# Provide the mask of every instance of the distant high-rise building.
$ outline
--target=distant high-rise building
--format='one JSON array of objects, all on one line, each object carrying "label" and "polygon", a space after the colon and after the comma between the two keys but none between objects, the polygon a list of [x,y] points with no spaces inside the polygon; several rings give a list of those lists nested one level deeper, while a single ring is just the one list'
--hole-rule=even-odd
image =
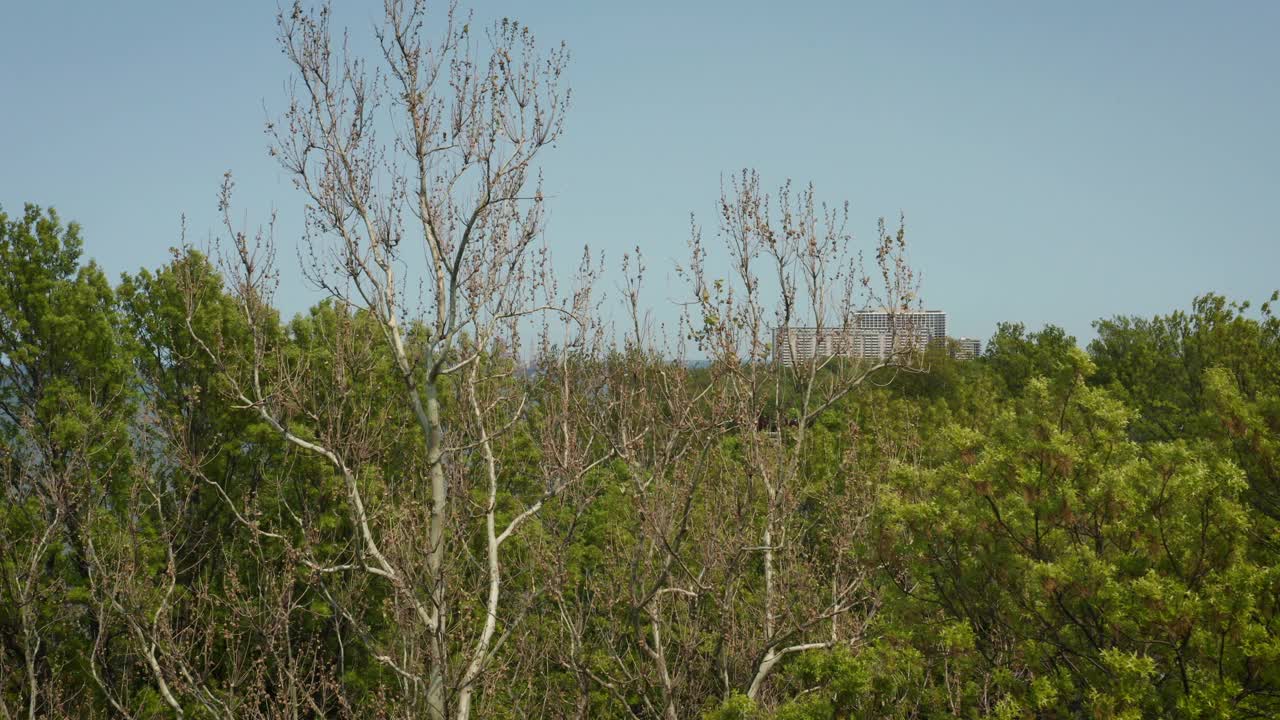
[{"label": "distant high-rise building", "polygon": [[884,360],[898,354],[913,350],[921,351],[933,341],[946,339],[947,316],[942,310],[906,311],[875,310],[857,312],[848,326],[827,328],[801,327],[787,327],[775,329],[775,358],[781,363],[788,366],[818,357],[840,356]]},{"label": "distant high-rise building", "polygon": [[970,338],[962,337],[954,340],[950,347],[952,357],[959,359],[974,359],[981,355],[981,341],[976,338]]}]

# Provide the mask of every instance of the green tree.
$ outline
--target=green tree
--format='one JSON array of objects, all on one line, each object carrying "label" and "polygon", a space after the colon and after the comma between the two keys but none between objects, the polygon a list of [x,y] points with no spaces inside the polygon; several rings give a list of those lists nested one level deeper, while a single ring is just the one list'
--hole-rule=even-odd
[{"label": "green tree", "polygon": [[1061,327],[1049,325],[1038,331],[1028,333],[1022,323],[1000,323],[984,354],[985,361],[1004,381],[1010,394],[1016,396],[1036,377],[1046,377],[1053,378],[1071,370],[1070,364],[1064,364],[1070,349],[1076,346],[1075,338],[1067,335]]},{"label": "green tree", "polygon": [[[1276,712],[1274,606],[1277,572],[1250,557],[1252,522],[1245,499],[1247,484],[1233,461],[1210,446],[1181,442],[1137,444],[1128,435],[1132,412],[1105,391],[1084,382],[1094,367],[1081,351],[1070,349],[1052,363],[1072,372],[1030,380],[1015,406],[1002,412],[988,435],[955,425],[946,432],[950,458],[938,466],[903,468],[891,500],[886,530],[912,570],[898,582],[920,625],[913,642],[946,679],[946,705],[991,715],[1033,713],[1044,716],[1143,717],[1208,717],[1265,716]],[[938,653],[933,639],[957,621],[973,636],[971,653]]]},{"label": "green tree", "polygon": [[0,212],[0,433],[0,470],[4,484],[0,502],[0,636],[0,700],[7,709],[21,707],[31,714],[54,714],[75,696],[97,692],[89,682],[86,659],[99,631],[87,591],[91,570],[93,513],[126,513],[131,459],[128,427],[134,405],[131,370],[132,345],[122,331],[111,286],[95,263],[81,263],[82,241],[77,223],[64,225],[56,212],[28,205],[19,217]]}]

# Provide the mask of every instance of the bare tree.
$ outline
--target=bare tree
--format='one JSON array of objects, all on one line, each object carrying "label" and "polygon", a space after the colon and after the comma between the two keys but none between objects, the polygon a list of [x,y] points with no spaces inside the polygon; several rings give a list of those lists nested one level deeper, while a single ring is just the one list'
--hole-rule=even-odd
[{"label": "bare tree", "polygon": [[[344,323],[371,323],[377,340],[350,331],[332,339],[337,356],[329,368],[303,364],[283,356],[273,338],[271,236],[247,237],[227,220],[231,284],[253,336],[244,373],[231,371],[236,350],[205,342],[205,351],[228,369],[230,396],[238,406],[255,413],[297,451],[327,463],[342,479],[353,538],[346,556],[322,556],[308,543],[304,515],[288,521],[296,527],[258,530],[290,544],[302,565],[324,576],[365,575],[389,592],[388,614],[396,630],[389,641],[361,632],[359,615],[338,607],[377,659],[399,678],[404,714],[468,718],[503,642],[522,613],[503,570],[508,546],[543,507],[608,458],[607,447],[573,419],[583,405],[606,396],[577,357],[592,354],[601,337],[590,319],[593,269],[588,260],[563,301],[542,248],[543,196],[535,177],[535,157],[561,134],[568,95],[561,82],[567,56],[563,47],[541,55],[529,28],[504,19],[481,37],[451,6],[434,41],[424,38],[427,13],[421,1],[388,0],[377,36],[382,56],[376,71],[333,39],[329,6],[310,12],[297,3],[279,17],[281,47],[294,67],[294,96],[282,120],[269,126],[274,152],[306,198],[305,273],[337,302]],[[389,357],[399,390],[396,409],[380,408],[374,398],[360,396],[348,359]],[[501,448],[515,433],[540,431],[556,430],[533,477],[517,477],[503,464]],[[541,324],[542,342],[531,346],[522,340],[538,314],[557,318]],[[530,407],[531,386],[539,386],[536,428]],[[388,466],[402,476],[373,480]],[[230,204],[230,180],[223,193],[224,212]],[[529,352],[542,359],[531,371]],[[416,429],[407,437],[402,420]]]},{"label": "bare tree", "polygon": [[[122,717],[146,716],[147,691],[155,694],[175,717],[287,719],[306,715],[341,716],[348,714],[329,659],[318,651],[315,641],[298,633],[298,621],[312,592],[296,575],[270,534],[245,518],[225,491],[207,476],[210,455],[199,451],[190,413],[160,413],[149,402],[134,423],[135,461],[124,517],[90,507],[87,526],[101,525],[112,530],[85,535],[93,637],[86,659],[90,675],[113,712]],[[200,495],[213,486],[250,532],[230,533],[210,545],[198,524],[212,519],[201,507]]]},{"label": "bare tree", "polygon": [[[756,174],[747,172],[731,183],[721,203],[720,235],[732,265],[730,275],[715,278],[708,268],[708,249],[695,229],[690,266],[683,270],[695,295],[682,329],[707,354],[710,364],[704,372],[646,350],[637,279],[628,282],[632,322],[626,372],[618,375],[619,413],[609,421],[617,455],[627,463],[634,535],[605,555],[620,558],[617,567],[599,572],[600,583],[623,581],[624,586],[592,588],[589,598],[612,598],[611,616],[629,621],[595,640],[610,651],[610,667],[593,667],[571,654],[563,664],[611,695],[641,697],[644,709],[630,708],[635,715],[674,718],[697,711],[709,697],[739,693],[760,700],[771,672],[790,654],[860,642],[879,605],[871,563],[856,552],[866,534],[875,492],[854,470],[858,428],[850,425],[838,432],[842,456],[815,464],[814,426],[825,413],[866,382],[888,380],[896,371],[918,369],[918,340],[899,319],[912,307],[916,282],[905,260],[905,234],[879,232],[871,274],[864,273],[846,226],[848,209],[819,207],[811,187],[797,194],[785,185],[775,199],[763,194]],[[867,359],[836,341],[808,356],[791,347],[792,362],[780,363],[773,339],[795,336],[774,331],[802,323],[836,339],[856,336],[856,312],[869,307],[885,309],[907,336],[891,340],[887,354]],[[588,610],[561,600],[561,613],[571,649],[592,641],[586,634]],[[824,467],[831,477],[815,477],[810,465]]]},{"label": "bare tree", "polygon": [[[849,553],[869,511],[867,494],[848,493],[849,506],[829,509],[827,516],[852,525],[820,542],[805,531],[815,511],[810,501],[833,502],[838,496],[809,497],[813,480],[806,468],[814,422],[864,383],[899,370],[914,370],[920,348],[911,329],[898,321],[914,305],[916,280],[905,259],[905,232],[887,233],[882,222],[870,273],[865,272],[847,227],[849,206],[830,207],[818,203],[812,186],[796,193],[787,183],[772,198],[762,190],[757,173],[745,171],[731,181],[721,201],[720,234],[732,268],[727,278],[713,277],[707,269],[705,245],[695,230],[688,276],[694,292],[699,341],[712,360],[717,390],[715,414],[733,420],[740,443],[741,477],[729,487],[748,496],[762,490],[761,516],[743,524],[744,531],[758,533],[753,541],[743,536],[736,549],[760,555],[758,630],[734,648],[746,658],[737,687],[752,699],[759,697],[771,672],[785,656],[857,639],[859,628],[879,605],[868,583],[871,568]],[[859,336],[858,311],[870,308],[888,312],[890,333],[905,332],[887,343],[888,352],[868,357],[852,344]],[[819,340],[810,354],[795,346],[780,349],[775,342],[795,343],[795,334],[786,331],[799,324],[810,326]],[[838,619],[852,614],[858,616],[842,634]],[[727,682],[734,686],[733,673],[726,668]],[[733,599],[725,594],[726,611]]]},{"label": "bare tree", "polygon": [[[875,495],[874,482],[857,471],[858,425],[819,421],[865,382],[888,382],[896,372],[920,370],[920,338],[904,320],[915,296],[915,280],[905,260],[905,233],[880,231],[868,274],[845,227],[848,211],[818,206],[812,188],[797,194],[785,185],[775,199],[764,194],[753,172],[732,181],[721,205],[720,234],[732,273],[718,278],[710,273],[709,250],[695,230],[687,276],[695,295],[678,337],[693,339],[710,361],[704,370],[667,346],[645,321],[639,252],[624,259],[629,326],[612,364],[613,413],[601,421],[625,472],[623,528],[600,537],[602,564],[554,593],[561,628],[559,662],[580,690],[573,712],[586,717],[594,690],[636,717],[678,718],[701,711],[708,698],[739,693],[764,702],[767,681],[782,660],[798,653],[863,642],[880,604],[873,563],[864,552]],[[848,339],[858,336],[857,311],[870,307],[888,312],[891,337],[884,355],[862,358]],[[787,363],[779,362],[775,339],[796,337],[776,330],[803,324],[833,339],[808,355],[793,346]]]},{"label": "bare tree", "polygon": [[[16,478],[13,459],[5,458],[4,468],[5,492],[13,506],[24,510],[23,516],[8,524],[0,538],[0,597],[16,616],[17,630],[13,638],[19,657],[12,657],[9,652],[0,653],[0,669],[7,680],[0,688],[0,711],[6,719],[20,717],[37,718],[41,707],[41,689],[48,681],[42,659],[45,655],[46,629],[53,619],[42,616],[41,610],[49,596],[59,592],[58,584],[46,576],[45,568],[50,550],[64,530],[62,510],[55,502],[42,502],[48,495],[35,491],[40,482],[33,484]],[[26,707],[9,709],[3,697],[11,692],[15,697],[25,697]],[[27,531],[21,534],[12,531],[20,528]]]}]

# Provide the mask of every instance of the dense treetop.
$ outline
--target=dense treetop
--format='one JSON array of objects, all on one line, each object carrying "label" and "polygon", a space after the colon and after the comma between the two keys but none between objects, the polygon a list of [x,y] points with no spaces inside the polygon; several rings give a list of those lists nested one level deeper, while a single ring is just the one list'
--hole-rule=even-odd
[{"label": "dense treetop", "polygon": [[[527,396],[489,448],[462,448],[455,487],[465,507],[484,509],[488,490],[464,478],[496,467],[495,526],[530,517],[503,549],[506,572],[498,639],[477,681],[475,708],[484,717],[1271,717],[1280,711],[1280,471],[1280,323],[1271,310],[1207,294],[1168,316],[1102,319],[1087,350],[1057,329],[1000,325],[980,359],[956,362],[940,348],[912,361],[912,373],[885,368],[802,424],[809,392],[846,371],[829,364],[807,377],[773,364],[695,367],[637,350],[570,357],[550,351],[536,370],[495,375]],[[428,461],[375,324],[364,312],[326,301],[290,321],[247,322],[242,304],[204,255],[180,249],[168,263],[110,282],[82,254],[82,229],[30,205],[19,215],[0,214],[0,405],[4,490],[0,503],[0,698],[7,716],[161,716],[405,716],[417,701],[411,657],[380,658],[406,642],[395,583],[353,569],[366,561],[340,472],[271,427],[277,422],[306,440],[341,445],[389,563],[406,563],[420,539],[405,533],[427,502],[412,469]],[[572,430],[602,457],[561,494],[546,493],[563,461],[563,383],[583,383]],[[255,366],[272,402],[270,422],[237,399],[239,383]],[[457,521],[462,557],[484,557],[483,528]],[[759,538],[771,521],[780,533],[767,583]],[[649,430],[629,451],[609,451],[629,427]],[[460,598],[450,610],[460,624],[484,607]],[[446,414],[467,401],[459,383],[444,389]],[[462,586],[481,567],[462,562],[447,581]],[[474,362],[497,369],[507,362],[496,348]],[[758,405],[738,392],[745,381],[769,397]],[[770,520],[770,486],[778,499],[785,516]]]}]

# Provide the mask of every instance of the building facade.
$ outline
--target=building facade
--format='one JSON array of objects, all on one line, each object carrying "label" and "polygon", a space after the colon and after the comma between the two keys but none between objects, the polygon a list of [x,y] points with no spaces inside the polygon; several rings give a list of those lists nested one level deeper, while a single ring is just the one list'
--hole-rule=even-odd
[{"label": "building facade", "polygon": [[952,358],[961,359],[974,359],[980,356],[981,352],[981,341],[976,338],[961,337],[954,340],[950,346]]},{"label": "building facade", "polygon": [[790,366],[820,357],[838,356],[882,360],[910,351],[921,351],[932,342],[946,339],[947,317],[943,310],[930,310],[899,312],[886,310],[856,312],[849,326],[826,328],[802,327],[777,328],[774,333],[774,358],[783,365]]}]

